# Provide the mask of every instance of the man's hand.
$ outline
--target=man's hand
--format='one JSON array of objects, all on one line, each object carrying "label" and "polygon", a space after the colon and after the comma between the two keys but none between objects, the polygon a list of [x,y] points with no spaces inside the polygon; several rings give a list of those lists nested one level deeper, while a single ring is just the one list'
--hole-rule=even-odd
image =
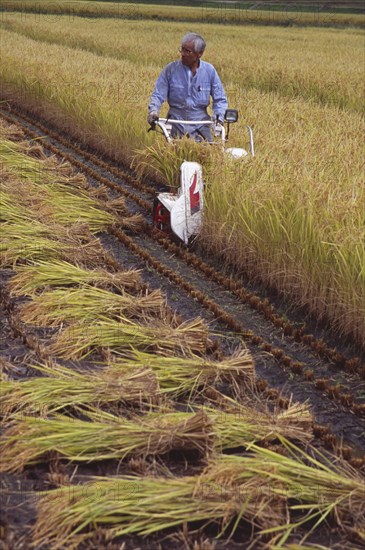
[{"label": "man's hand", "polygon": [[215,123],[218,124],[222,125],[223,127],[224,123],[223,117],[219,116],[216,116],[216,118]]},{"label": "man's hand", "polygon": [[156,111],[152,111],[148,114],[147,121],[152,127],[157,120],[158,120],[159,116],[157,112]]}]

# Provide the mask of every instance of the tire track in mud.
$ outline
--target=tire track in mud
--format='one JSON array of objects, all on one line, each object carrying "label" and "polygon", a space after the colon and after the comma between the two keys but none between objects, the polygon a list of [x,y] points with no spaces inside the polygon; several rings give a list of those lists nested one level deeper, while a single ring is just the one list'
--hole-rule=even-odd
[{"label": "tire track in mud", "polygon": [[[226,345],[234,344],[237,338],[243,339],[255,358],[257,374],[276,390],[276,397],[281,391],[285,395],[292,394],[297,401],[309,400],[317,423],[327,425],[317,427],[317,435],[333,447],[341,446],[335,436],[354,446],[356,455],[361,455],[365,447],[364,437],[365,429],[365,384],[363,380],[365,368],[359,357],[349,357],[307,333],[303,324],[295,325],[277,314],[270,302],[243,288],[242,283],[220,272],[193,253],[174,243],[151,228],[146,219],[143,234],[130,236],[115,227],[111,229],[106,240],[116,258],[128,256],[131,264],[147,265],[154,273],[149,276],[151,286],[162,286],[175,309],[187,312],[198,310],[210,323],[213,331],[220,334]],[[139,210],[151,211],[153,188],[141,189],[141,184],[128,172],[115,167],[111,167],[88,152],[83,155],[79,147],[73,153],[73,146],[62,138],[63,143],[55,145],[56,137],[52,131],[52,143],[48,145],[52,152],[68,160],[90,178],[133,201]],[[26,132],[31,135],[49,134],[44,124],[37,129],[35,122],[28,118]],[[21,118],[3,117],[24,127]],[[44,147],[48,143],[42,139]]]}]

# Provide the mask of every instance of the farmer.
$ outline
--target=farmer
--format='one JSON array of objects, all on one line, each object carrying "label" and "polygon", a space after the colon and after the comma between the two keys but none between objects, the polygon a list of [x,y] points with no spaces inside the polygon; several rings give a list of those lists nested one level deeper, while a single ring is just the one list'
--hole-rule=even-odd
[{"label": "farmer", "polygon": [[[167,100],[169,107],[167,118],[182,120],[211,120],[207,110],[210,103],[210,96],[213,100],[214,121],[223,123],[226,109],[228,105],[225,92],[219,77],[213,65],[201,60],[206,44],[201,35],[190,32],[183,37],[180,48],[181,60],[169,63],[162,71],[156,82],[154,90],[151,96],[147,121],[151,125],[158,119],[161,106]],[[173,124],[171,133],[173,137],[180,137],[187,135],[198,141],[206,140],[212,142],[211,125],[195,125]]]}]

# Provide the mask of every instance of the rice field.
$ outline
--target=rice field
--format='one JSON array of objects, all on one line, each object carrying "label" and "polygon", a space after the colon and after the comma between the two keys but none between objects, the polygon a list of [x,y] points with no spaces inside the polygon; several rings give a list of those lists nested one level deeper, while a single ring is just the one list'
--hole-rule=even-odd
[{"label": "rice field", "polygon": [[239,109],[242,123],[232,130],[232,145],[247,145],[247,137],[243,122],[253,126],[257,153],[255,159],[236,164],[222,163],[217,151],[197,151],[188,143],[170,148],[155,136],[147,133],[146,110],[155,79],[166,63],[178,57],[176,37],[186,33],[186,23],[162,21],[71,17],[54,15],[6,12],[1,22],[3,40],[2,93],[57,123],[80,139],[125,162],[132,162],[140,174],[154,175],[171,185],[175,184],[181,158],[187,155],[203,162],[207,181],[205,221],[201,243],[253,277],[271,286],[330,325],[342,337],[351,337],[362,346],[365,332],[365,229],[363,207],[365,201],[363,131],[364,100],[363,92],[364,66],[363,31],[358,28],[271,27],[257,26],[226,26],[201,23],[199,29],[207,39],[206,59],[215,65],[225,85],[230,105]]},{"label": "rice field", "polygon": [[55,2],[44,0],[8,0],[2,4],[2,12],[19,11],[25,14],[38,15],[44,13],[55,15],[62,14],[71,19],[79,16],[91,18],[98,17],[107,17],[131,20],[147,19],[148,20],[183,21],[191,23],[202,23],[236,24],[243,25],[251,24],[293,26],[302,25],[327,27],[336,26],[349,26],[364,27],[363,6],[358,0],[340,2],[336,1],[327,5],[321,5],[309,0],[303,0],[292,5],[284,5],[277,1],[270,0],[262,4],[256,3],[252,5],[246,2],[236,2],[198,1],[168,2],[164,0],[160,2],[132,2],[128,1],[116,2],[108,2],[102,1],[90,3],[86,0],[75,0]]},{"label": "rice field", "polygon": [[[230,353],[215,353],[209,327],[199,316],[183,322],[170,311],[163,292],[145,288],[140,271],[122,266],[113,269],[98,235],[115,224],[122,228],[135,227],[122,200],[114,201],[66,164],[44,154],[40,146],[26,142],[15,128],[0,124],[1,269],[8,275],[7,290],[15,305],[11,314],[13,330],[31,334],[34,349],[27,359],[27,376],[20,376],[15,364],[2,363],[1,402],[0,471],[7,477],[47,469],[47,482],[29,496],[37,513],[30,534],[32,547],[56,549],[104,547],[137,536],[135,544],[148,550],[168,533],[177,533],[187,548],[213,548],[218,541],[254,541],[257,548],[314,548],[319,529],[330,523],[341,541],[353,538],[360,546],[365,538],[364,477],[342,458],[315,450],[313,417],[308,405],[292,401],[284,408],[274,404],[257,390],[253,357],[242,342]],[[153,21],[152,14],[162,17],[164,7],[140,6],[143,19],[89,19],[74,16],[8,12],[2,16],[1,98],[19,103],[115,159],[133,164],[140,176],[155,175],[172,185],[181,159],[186,153],[202,161],[206,176],[206,212],[200,244],[309,309],[318,318],[326,319],[337,333],[363,344],[365,328],[365,187],[363,179],[363,31],[358,28],[291,28],[198,24],[209,45],[204,58],[216,66],[226,86],[231,106],[239,108],[241,120],[254,127],[257,155],[241,164],[221,162],[220,152],[183,142],[170,148],[146,131],[146,110],[153,83],[163,65],[177,57],[178,38],[186,32],[186,22]],[[232,143],[242,144],[247,139],[243,124],[232,130]],[[183,455],[184,466],[173,466],[174,452]],[[204,532],[213,533],[214,542],[204,541]],[[104,2],[93,9],[116,9]],[[222,385],[229,388],[229,397],[220,392]]]}]

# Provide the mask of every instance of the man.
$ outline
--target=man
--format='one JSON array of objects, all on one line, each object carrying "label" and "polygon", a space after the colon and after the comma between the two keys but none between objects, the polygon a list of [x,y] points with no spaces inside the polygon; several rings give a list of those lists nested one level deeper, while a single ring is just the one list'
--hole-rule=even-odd
[{"label": "man", "polygon": [[[153,92],[151,96],[147,121],[151,124],[158,119],[160,108],[166,99],[170,107],[167,118],[181,120],[211,120],[207,110],[210,103],[210,96],[213,100],[213,110],[216,122],[223,123],[225,112],[228,106],[226,95],[218,74],[212,65],[201,60],[206,44],[203,38],[199,34],[189,33],[182,38],[180,50],[181,60],[170,63],[163,70],[158,78]],[[187,134],[197,141],[206,140],[212,142],[211,125],[195,125],[173,124],[172,137],[181,137]]]}]

